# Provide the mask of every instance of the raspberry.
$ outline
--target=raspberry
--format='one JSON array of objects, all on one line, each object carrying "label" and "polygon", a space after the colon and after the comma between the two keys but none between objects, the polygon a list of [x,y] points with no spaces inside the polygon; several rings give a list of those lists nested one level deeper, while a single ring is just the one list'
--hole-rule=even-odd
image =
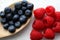
[{"label": "raspberry", "polygon": [[47,16],[46,15],[43,19],[44,25],[45,27],[50,28],[51,28],[54,22],[54,21],[53,17]]},{"label": "raspberry", "polygon": [[48,39],[54,39],[55,35],[55,34],[52,29],[48,29],[50,28],[46,29],[45,34],[44,32],[44,37]]},{"label": "raspberry", "polygon": [[44,29],[44,25],[42,21],[37,19],[33,22],[33,23],[32,27],[36,30],[38,30],[39,31]]},{"label": "raspberry", "polygon": [[35,10],[34,11],[34,15],[36,19],[41,19],[45,14],[45,9],[43,8],[39,8]]},{"label": "raspberry", "polygon": [[31,35],[30,33],[30,38],[33,40],[39,40],[43,38],[43,37],[42,33],[35,30],[32,30]]},{"label": "raspberry", "polygon": [[49,16],[53,16],[54,18],[55,14],[55,8],[52,6],[47,6],[46,9],[46,14]]},{"label": "raspberry", "polygon": [[54,32],[59,33],[60,33],[60,22],[56,22],[56,24],[54,28],[53,27]]},{"label": "raspberry", "polygon": [[52,26],[54,27],[51,28],[56,27],[57,23],[58,22],[54,22]]},{"label": "raspberry", "polygon": [[56,21],[60,21],[60,12],[55,12],[56,14]]}]

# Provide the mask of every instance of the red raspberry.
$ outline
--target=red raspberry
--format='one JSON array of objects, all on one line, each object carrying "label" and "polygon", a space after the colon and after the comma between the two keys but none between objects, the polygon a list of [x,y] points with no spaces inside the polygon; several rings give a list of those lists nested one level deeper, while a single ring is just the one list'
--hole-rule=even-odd
[{"label": "red raspberry", "polygon": [[44,25],[42,21],[37,19],[33,22],[33,23],[32,27],[36,30],[38,30],[39,31],[44,29]]},{"label": "red raspberry", "polygon": [[36,19],[41,19],[45,14],[45,9],[43,8],[39,8],[35,10],[34,11],[34,15]]},{"label": "red raspberry", "polygon": [[54,28],[53,27],[54,32],[59,33],[60,33],[60,22],[56,22],[56,24]]},{"label": "red raspberry", "polygon": [[49,16],[45,16],[43,19],[44,25],[46,28],[51,28],[54,22],[54,19],[53,18]]},{"label": "red raspberry", "polygon": [[52,28],[57,26],[55,25],[57,24],[56,21],[55,21],[52,26]]},{"label": "red raspberry", "polygon": [[54,39],[55,35],[55,34],[52,29],[48,29],[50,28],[46,29],[44,36],[45,38],[50,39]]},{"label": "red raspberry", "polygon": [[39,40],[43,38],[43,37],[42,33],[35,30],[32,30],[31,35],[30,33],[30,38],[33,40]]},{"label": "red raspberry", "polygon": [[55,8],[52,6],[47,6],[46,9],[46,14],[49,16],[53,16],[54,18],[55,14]]},{"label": "red raspberry", "polygon": [[60,12],[55,12],[56,14],[56,21],[60,21]]}]

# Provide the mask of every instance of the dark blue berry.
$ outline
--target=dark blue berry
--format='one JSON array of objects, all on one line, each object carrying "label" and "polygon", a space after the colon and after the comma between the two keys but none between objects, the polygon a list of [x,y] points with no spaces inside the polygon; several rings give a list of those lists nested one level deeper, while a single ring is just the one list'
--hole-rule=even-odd
[{"label": "dark blue berry", "polygon": [[19,10],[18,13],[19,15],[23,15],[23,11],[21,10]]},{"label": "dark blue berry", "polygon": [[15,26],[16,28],[20,28],[21,24],[19,20],[18,22],[15,22]]},{"label": "dark blue berry", "polygon": [[22,6],[20,2],[17,2],[15,5],[15,9],[18,10],[20,10]]},{"label": "dark blue berry", "polygon": [[0,13],[0,17],[4,18],[5,17],[5,13],[1,11]]},{"label": "dark blue berry", "polygon": [[7,23],[3,25],[3,28],[7,30],[9,26],[9,24]]},{"label": "dark blue berry", "polygon": [[33,4],[29,3],[27,6],[28,9],[32,10],[34,6]]},{"label": "dark blue berry", "polygon": [[12,20],[12,14],[10,13],[8,14],[6,14],[7,21],[8,20]]},{"label": "dark blue berry", "polygon": [[13,26],[15,25],[9,25],[8,30],[10,33],[14,33],[16,30],[17,29]]},{"label": "dark blue berry", "polygon": [[9,21],[9,25],[14,25],[14,22],[13,21]]},{"label": "dark blue berry", "polygon": [[10,13],[5,16],[9,18],[12,17],[12,14]]},{"label": "dark blue berry", "polygon": [[14,9],[12,11],[12,15],[14,15],[18,13],[18,11]]},{"label": "dark blue berry", "polygon": [[19,19],[19,20],[22,24],[26,22],[27,21],[27,17],[25,15],[21,15]]},{"label": "dark blue berry", "polygon": [[25,14],[27,17],[31,17],[32,13],[32,11],[31,10],[27,10],[26,9]]},{"label": "dark blue berry", "polygon": [[17,21],[19,19],[19,15],[15,14],[13,17],[13,21]]},{"label": "dark blue berry", "polygon": [[1,18],[1,23],[3,24],[7,23],[7,19],[5,18]]},{"label": "dark blue berry", "polygon": [[22,1],[22,6],[27,6],[28,1],[27,3],[27,1]]},{"label": "dark blue berry", "polygon": [[24,12],[27,8],[26,7],[22,7],[22,9]]},{"label": "dark blue berry", "polygon": [[11,13],[12,12],[11,8],[7,7],[4,9],[5,14],[6,13]]}]

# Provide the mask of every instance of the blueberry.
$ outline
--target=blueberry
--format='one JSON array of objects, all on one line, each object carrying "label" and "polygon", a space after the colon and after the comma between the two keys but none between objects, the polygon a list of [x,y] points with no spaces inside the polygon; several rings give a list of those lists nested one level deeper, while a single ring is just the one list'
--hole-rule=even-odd
[{"label": "blueberry", "polygon": [[11,13],[12,12],[11,8],[7,7],[4,9],[5,14],[6,13]]},{"label": "blueberry", "polygon": [[16,31],[16,27],[15,29],[14,25],[10,25],[8,28],[8,30],[10,33],[14,33]]},{"label": "blueberry", "polygon": [[0,13],[0,17],[4,18],[5,17],[5,13],[1,11]]},{"label": "blueberry", "polygon": [[21,10],[19,10],[18,13],[19,15],[23,15],[23,11]]},{"label": "blueberry", "polygon": [[14,25],[14,22],[13,21],[9,21],[9,25]]},{"label": "blueberry", "polygon": [[10,13],[6,15],[6,17],[8,20],[12,20],[12,14]]},{"label": "blueberry", "polygon": [[18,11],[14,9],[12,11],[12,15],[14,15],[18,13]]},{"label": "blueberry", "polygon": [[19,15],[15,14],[13,17],[13,21],[17,21],[19,19]]},{"label": "blueberry", "polygon": [[9,18],[13,15],[11,13],[10,13],[5,16]]},{"label": "blueberry", "polygon": [[27,10],[26,9],[25,14],[27,17],[31,17],[32,13],[32,11],[31,10]]},{"label": "blueberry", "polygon": [[15,9],[18,10],[20,10],[22,6],[20,2],[17,2],[15,5]]},{"label": "blueberry", "polygon": [[3,24],[7,23],[7,19],[5,18],[1,18],[1,23]]},{"label": "blueberry", "polygon": [[9,26],[9,24],[7,23],[3,25],[3,28],[7,30]]},{"label": "blueberry", "polygon": [[27,17],[25,15],[21,15],[19,19],[19,20],[22,24],[26,22],[27,21]]},{"label": "blueberry", "polygon": [[28,9],[32,10],[34,6],[33,4],[29,3],[27,6]]},{"label": "blueberry", "polygon": [[22,1],[22,6],[26,6],[27,5],[27,1]]},{"label": "blueberry", "polygon": [[15,22],[15,26],[16,28],[20,28],[21,24],[19,20],[18,22]]},{"label": "blueberry", "polygon": [[24,12],[27,8],[23,6],[22,9]]}]

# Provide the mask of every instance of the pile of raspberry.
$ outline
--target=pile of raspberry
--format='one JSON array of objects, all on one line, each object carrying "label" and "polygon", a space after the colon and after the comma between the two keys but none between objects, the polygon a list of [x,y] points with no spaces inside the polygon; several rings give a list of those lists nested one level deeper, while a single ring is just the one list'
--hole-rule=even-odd
[{"label": "pile of raspberry", "polygon": [[56,9],[52,6],[48,6],[45,8],[39,8],[35,10],[34,11],[34,15],[35,19],[32,25],[33,29],[30,34],[30,39],[33,40],[42,40],[43,38],[50,39],[54,39],[55,37],[55,33],[60,33],[60,12],[55,10]]}]

